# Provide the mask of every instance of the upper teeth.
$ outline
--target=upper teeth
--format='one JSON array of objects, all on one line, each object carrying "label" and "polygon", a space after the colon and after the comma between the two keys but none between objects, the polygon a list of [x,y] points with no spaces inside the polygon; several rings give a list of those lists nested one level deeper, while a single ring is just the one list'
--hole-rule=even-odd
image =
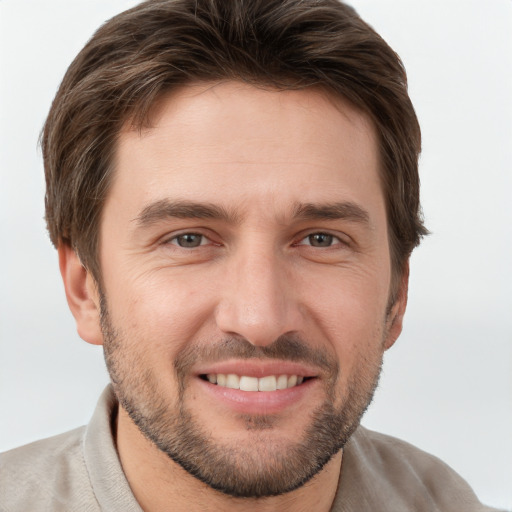
[{"label": "upper teeth", "polygon": [[273,375],[267,376],[261,378],[246,376],[241,376],[234,374],[207,374],[208,381],[219,386],[234,389],[239,389],[243,391],[273,391],[285,389],[293,387],[302,383],[304,378],[296,375],[281,375],[277,376]]}]

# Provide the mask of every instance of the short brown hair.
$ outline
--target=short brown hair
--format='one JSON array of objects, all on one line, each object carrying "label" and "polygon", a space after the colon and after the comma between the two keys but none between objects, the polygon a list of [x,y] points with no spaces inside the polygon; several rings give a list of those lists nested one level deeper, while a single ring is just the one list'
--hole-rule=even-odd
[{"label": "short brown hair", "polygon": [[408,94],[406,73],[400,59],[381,37],[348,6],[336,0],[149,0],[109,20],[94,35],[70,66],[55,97],[42,134],[42,145],[46,178],[46,220],[53,245],[68,243],[77,251],[83,263],[98,281],[102,277],[98,257],[98,244],[101,213],[113,172],[112,159],[118,134],[128,120],[138,129],[147,124],[150,109],[161,96],[173,88],[200,81],[236,80],[276,89],[302,89],[315,86],[344,97],[373,120],[379,137],[382,181],[387,208],[392,263],[395,276],[399,273],[414,247],[427,232],[422,222],[419,198],[418,160],[421,143],[420,128]]}]

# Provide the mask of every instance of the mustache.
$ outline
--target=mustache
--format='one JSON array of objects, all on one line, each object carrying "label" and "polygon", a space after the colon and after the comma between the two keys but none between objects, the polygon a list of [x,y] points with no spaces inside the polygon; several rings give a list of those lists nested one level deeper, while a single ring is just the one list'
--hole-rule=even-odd
[{"label": "mustache", "polygon": [[174,362],[175,369],[181,381],[189,372],[191,367],[199,361],[209,363],[217,362],[233,358],[240,359],[268,359],[301,362],[318,367],[333,377],[339,373],[339,364],[336,358],[323,349],[312,347],[297,334],[284,334],[267,346],[254,346],[246,338],[234,336],[227,337],[216,343],[204,343],[185,347],[176,358]]}]

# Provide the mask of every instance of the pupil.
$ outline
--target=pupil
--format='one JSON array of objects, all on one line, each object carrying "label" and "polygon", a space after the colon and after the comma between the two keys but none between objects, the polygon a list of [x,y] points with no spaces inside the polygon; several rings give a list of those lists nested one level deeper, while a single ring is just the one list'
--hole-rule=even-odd
[{"label": "pupil", "polygon": [[185,235],[181,235],[178,239],[178,244],[183,247],[198,247],[200,244],[202,235],[194,234],[183,234]]},{"label": "pupil", "polygon": [[308,238],[310,238],[310,242],[312,246],[321,247],[327,247],[333,244],[332,243],[333,236],[328,234],[322,233],[318,233],[313,235],[312,235]]}]

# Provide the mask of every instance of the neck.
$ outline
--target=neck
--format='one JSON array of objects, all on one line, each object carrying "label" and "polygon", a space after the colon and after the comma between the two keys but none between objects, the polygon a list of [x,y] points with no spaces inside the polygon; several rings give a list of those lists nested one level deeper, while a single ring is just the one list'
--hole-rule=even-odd
[{"label": "neck", "polygon": [[331,508],[336,492],[340,475],[342,452],[337,453],[320,472],[302,487],[280,496],[254,499],[250,498],[234,498],[214,490],[188,473],[147,439],[129,417],[125,410],[120,405],[117,420],[117,447],[123,469],[132,491],[141,508],[146,512],[157,512],[169,510],[169,504],[172,504],[172,510],[179,512],[183,511],[190,512],[255,511],[253,512],[288,511],[298,512],[307,511],[328,512]]}]

